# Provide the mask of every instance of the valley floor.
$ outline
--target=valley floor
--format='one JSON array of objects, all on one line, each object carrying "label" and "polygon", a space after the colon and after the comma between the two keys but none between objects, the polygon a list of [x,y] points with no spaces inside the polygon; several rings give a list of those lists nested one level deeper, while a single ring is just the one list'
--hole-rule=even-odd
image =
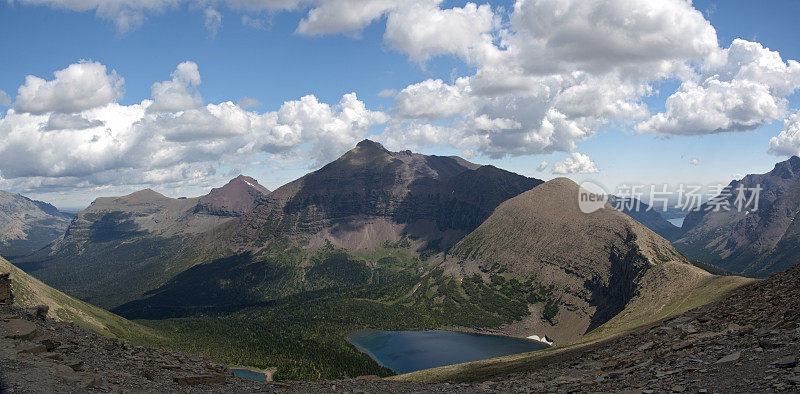
[{"label": "valley floor", "polygon": [[[518,392],[576,391],[611,392],[626,390],[645,392],[772,392],[800,391],[800,265],[767,280],[737,290],[729,297],[693,310],[648,329],[570,352],[568,357],[515,366],[516,371],[486,368],[487,363],[467,364],[398,376],[393,380],[359,379],[307,382],[262,383],[231,377],[225,367],[200,357],[170,350],[135,347],[68,324],[33,318],[17,308],[0,305],[0,326],[6,331],[0,340],[0,367],[5,391],[22,392],[84,391],[211,392]],[[9,339],[8,325],[17,319],[34,322],[36,336],[31,339]],[[222,383],[181,385],[205,380]],[[411,382],[407,380],[427,381],[432,383]]]}]

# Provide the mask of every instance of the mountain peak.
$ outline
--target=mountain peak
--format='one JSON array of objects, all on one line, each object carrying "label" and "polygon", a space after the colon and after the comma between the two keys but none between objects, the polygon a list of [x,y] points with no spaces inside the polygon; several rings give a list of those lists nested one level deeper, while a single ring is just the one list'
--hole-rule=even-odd
[{"label": "mountain peak", "polygon": [[552,186],[550,187],[565,187],[573,189],[579,187],[579,185],[569,178],[565,177],[558,177],[544,183]]},{"label": "mountain peak", "polygon": [[259,184],[258,181],[251,177],[244,175],[240,175],[234,178],[221,188],[213,190],[226,190],[234,187],[237,185],[241,185],[246,186],[253,189],[262,194],[269,194],[270,192],[267,188]]},{"label": "mountain peak", "polygon": [[[626,215],[614,209],[602,209],[590,214],[583,213],[578,206],[578,184],[567,178],[555,178],[503,202],[478,228],[458,242],[450,251],[444,264],[446,272],[453,272],[459,275],[502,275],[507,278],[515,277],[519,280],[536,277],[544,287],[552,287],[553,295],[571,307],[560,312],[554,323],[545,323],[537,316],[530,323],[537,325],[537,330],[552,338],[558,343],[571,342],[609,320],[625,308],[639,290],[650,292],[659,298],[670,289],[640,286],[640,280],[654,267],[667,264],[679,274],[706,275],[686,263],[685,259],[664,239]],[[669,283],[674,279],[673,275],[652,274]],[[691,286],[691,281],[686,279],[681,285]]]},{"label": "mountain peak", "polygon": [[779,176],[784,179],[793,178],[797,178],[800,174],[800,157],[796,156],[793,156],[788,159],[784,161],[776,163],[774,169],[768,174],[775,176]]},{"label": "mountain peak", "polygon": [[198,206],[198,210],[210,213],[226,216],[238,216],[251,210],[256,202],[259,198],[270,193],[268,189],[258,183],[254,178],[242,174],[231,180],[222,187],[212,189],[208,195],[201,197]]},{"label": "mountain peak", "polygon": [[155,191],[150,188],[147,188],[142,190],[132,193],[123,197],[125,199],[142,201],[168,198],[162,194]]},{"label": "mountain peak", "polygon": [[377,142],[367,139],[365,139],[361,141],[356,145],[357,148],[366,149],[377,149],[389,152],[388,151],[383,145]]}]

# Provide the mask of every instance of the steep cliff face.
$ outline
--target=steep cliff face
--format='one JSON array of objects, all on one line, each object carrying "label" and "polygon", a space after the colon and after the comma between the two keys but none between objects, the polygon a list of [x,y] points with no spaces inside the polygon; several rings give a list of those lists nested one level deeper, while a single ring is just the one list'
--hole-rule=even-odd
[{"label": "steep cliff face", "polygon": [[[673,294],[692,286],[709,274],[690,265],[666,240],[611,206],[589,214],[582,213],[578,206],[578,185],[564,177],[549,181],[501,204],[483,224],[453,247],[444,264],[446,273],[460,277],[467,277],[477,273],[489,279],[493,276],[531,280],[551,289],[559,302],[558,314],[548,318],[542,314],[533,314],[529,320],[519,323],[532,332],[545,334],[560,343],[570,342],[606,322],[624,310],[635,299],[641,299],[649,293],[663,296],[652,306],[657,309],[659,302],[667,302]],[[645,282],[660,284],[646,286]],[[673,269],[662,269],[666,264]]]},{"label": "steep cliff face", "polygon": [[40,201],[33,200],[18,194],[0,191],[0,255],[12,258],[29,254],[45,246],[62,235],[70,222],[70,218],[51,205]]},{"label": "steep cliff face", "polygon": [[[676,248],[689,257],[717,266],[726,270],[750,276],[765,277],[772,273],[781,271],[797,263],[796,255],[800,232],[796,219],[800,216],[800,158],[794,156],[786,161],[777,163],[773,170],[764,174],[748,175],[740,180],[731,182],[728,187],[731,193],[714,198],[732,209],[715,211],[710,204],[704,204],[698,211],[692,212],[686,217],[682,228],[683,236],[675,242]],[[747,199],[755,188],[760,187],[757,210],[752,204],[739,212],[736,201],[739,187],[744,188]]]},{"label": "steep cliff face", "polygon": [[405,151],[392,153],[377,143],[365,140],[337,160],[299,179],[279,188],[260,201],[255,208],[240,219],[226,226],[235,244],[244,249],[255,248],[278,237],[306,238],[314,245],[326,238],[338,246],[349,248],[373,247],[387,240],[396,241],[404,234],[420,240],[424,244],[435,243],[437,248],[446,249],[482,222],[500,202],[539,185],[541,181],[488,166],[480,166],[456,157],[428,156]]}]

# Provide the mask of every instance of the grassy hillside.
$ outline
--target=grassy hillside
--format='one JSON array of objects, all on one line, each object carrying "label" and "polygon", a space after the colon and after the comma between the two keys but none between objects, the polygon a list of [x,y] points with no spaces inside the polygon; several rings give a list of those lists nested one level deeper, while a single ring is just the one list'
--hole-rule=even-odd
[{"label": "grassy hillside", "polygon": [[0,272],[11,274],[15,305],[25,308],[40,305],[49,305],[49,316],[61,321],[70,321],[104,335],[123,339],[137,343],[145,343],[158,338],[154,331],[138,324],[125,319],[100,308],[71,297],[39,281],[0,257]]}]

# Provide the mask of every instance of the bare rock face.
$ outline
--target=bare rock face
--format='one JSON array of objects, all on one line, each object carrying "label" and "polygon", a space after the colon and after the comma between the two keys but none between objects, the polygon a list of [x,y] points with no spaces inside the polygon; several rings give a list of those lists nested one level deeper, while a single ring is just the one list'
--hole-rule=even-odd
[{"label": "bare rock face", "polygon": [[541,180],[526,177],[490,166],[481,166],[467,161],[459,157],[431,156],[414,153],[410,151],[392,152],[376,142],[364,140],[338,159],[303,177],[279,188],[260,201],[252,211],[226,226],[226,233],[236,246],[244,249],[258,247],[277,236],[286,236],[304,239],[324,238],[343,248],[373,247],[387,240],[398,240],[403,233],[427,241],[438,240],[441,249],[446,249],[479,225],[503,201],[541,184]]},{"label": "bare rock face", "polygon": [[13,339],[33,339],[36,334],[36,326],[32,323],[26,320],[18,319],[11,319],[6,322],[0,323],[0,327],[5,333],[5,337]]},{"label": "bare rock face", "polygon": [[[764,174],[753,174],[731,182],[728,186],[730,193],[718,196],[721,204],[726,204],[734,209],[714,211],[708,203],[701,206],[700,210],[689,214],[684,221],[682,229],[683,234],[675,243],[676,248],[690,258],[714,265],[731,272],[758,277],[764,277],[792,266],[797,263],[796,257],[800,251],[800,204],[800,157],[794,156],[783,162],[777,163],[772,171]],[[739,186],[750,190],[760,186],[757,211],[752,204],[741,211],[735,208]],[[745,196],[750,198],[750,192],[745,191]]]}]

